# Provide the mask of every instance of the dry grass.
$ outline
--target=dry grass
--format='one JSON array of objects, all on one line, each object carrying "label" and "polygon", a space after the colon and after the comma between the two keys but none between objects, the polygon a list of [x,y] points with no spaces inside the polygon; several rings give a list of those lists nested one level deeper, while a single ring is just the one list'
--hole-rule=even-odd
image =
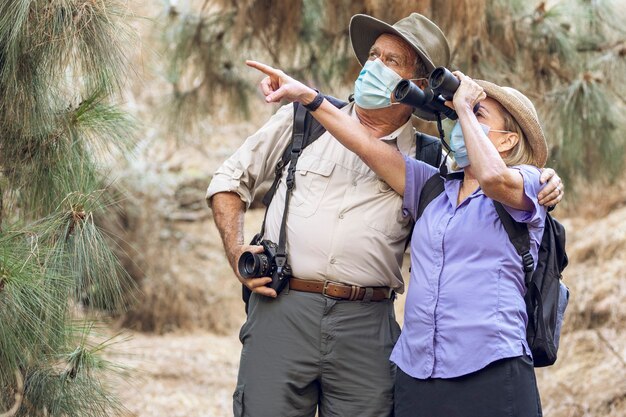
[{"label": "dry grass", "polygon": [[[568,309],[557,365],[537,372],[545,409],[545,415],[557,417],[623,416],[626,412],[626,335],[623,330],[626,319],[626,273],[624,269],[626,262],[626,207],[612,210],[603,217],[595,218],[586,217],[566,219],[565,223],[568,230],[568,253],[570,257],[570,266],[565,270],[564,279],[571,291],[570,305]],[[589,206],[602,210],[615,205],[611,202],[605,202],[606,206],[589,199],[580,212],[593,211]]]},{"label": "dry grass", "polygon": [[[180,329],[202,329],[224,334],[237,327],[242,313],[239,284],[229,267],[223,254],[221,241],[204,202],[205,183],[195,182],[178,187],[188,193],[186,199],[178,200],[171,195],[173,204],[169,204],[163,195],[160,199],[144,196],[138,197],[139,204],[134,205],[126,211],[123,227],[113,232],[127,248],[132,248],[131,257],[125,257],[125,265],[132,265],[132,273],[141,290],[137,295],[138,300],[121,319],[121,324],[132,329],[160,334]],[[181,207],[182,202],[188,202],[189,206]],[[250,222],[261,221],[260,217]]]}]

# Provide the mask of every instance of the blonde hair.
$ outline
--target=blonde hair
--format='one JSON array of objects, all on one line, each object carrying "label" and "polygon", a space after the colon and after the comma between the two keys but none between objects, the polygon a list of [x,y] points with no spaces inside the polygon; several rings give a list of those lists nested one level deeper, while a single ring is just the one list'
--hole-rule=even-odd
[{"label": "blonde hair", "polygon": [[529,143],[520,126],[509,112],[502,106],[502,114],[504,121],[504,130],[512,132],[517,134],[519,139],[516,145],[512,149],[508,151],[507,155],[502,157],[507,166],[526,165],[534,165],[534,157],[532,148]]}]

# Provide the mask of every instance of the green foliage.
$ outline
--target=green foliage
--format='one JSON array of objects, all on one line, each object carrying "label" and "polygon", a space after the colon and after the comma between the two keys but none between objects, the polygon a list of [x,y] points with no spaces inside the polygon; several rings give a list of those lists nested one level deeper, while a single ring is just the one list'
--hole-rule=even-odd
[{"label": "green foliage", "polygon": [[227,30],[233,23],[234,14],[220,11],[205,16],[191,12],[181,13],[171,7],[164,18],[163,39],[165,47],[166,65],[164,69],[166,78],[172,85],[173,93],[167,103],[165,112],[169,126],[176,131],[184,131],[187,126],[194,126],[203,115],[223,106],[222,100],[226,100],[244,116],[248,115],[248,96],[250,92],[250,86],[240,74],[243,58],[236,52],[225,47],[235,43],[232,33]]},{"label": "green foliage", "polygon": [[[624,138],[617,133],[626,126],[625,106],[626,35],[623,22],[626,18],[626,11],[621,0],[559,0],[555,2],[510,0],[463,0],[452,2],[429,1],[412,4],[398,2],[337,0],[288,1],[282,0],[253,0],[245,2],[233,0],[206,1],[200,11],[174,12],[167,24],[174,31],[193,14],[198,21],[212,22],[220,30],[204,32],[203,44],[168,37],[168,47],[190,56],[207,54],[201,65],[193,64],[183,66],[195,80],[210,67],[219,68],[218,63],[228,62],[243,86],[249,76],[244,73],[244,58],[258,59],[279,67],[300,80],[328,91],[339,83],[351,82],[350,65],[355,63],[348,36],[347,27],[350,14],[367,13],[392,23],[415,10],[430,17],[442,27],[452,46],[453,66],[476,78],[487,79],[503,85],[511,85],[526,93],[535,103],[543,120],[552,154],[549,162],[568,183],[577,179],[605,180],[617,177],[623,166]],[[213,106],[218,94],[177,96],[192,103],[184,107],[185,114],[218,114],[223,105]],[[231,102],[241,109],[245,101],[241,95],[251,89],[234,89],[214,76],[213,80],[222,87],[221,93],[239,98]]]},{"label": "green foliage", "polygon": [[617,178],[623,167],[624,157],[624,138],[619,133],[626,125],[626,116],[616,106],[626,85],[622,77],[618,78],[606,69],[616,70],[624,67],[624,56],[619,52],[626,47],[626,33],[623,29],[615,30],[618,17],[625,14],[614,1],[561,0],[549,9],[542,3],[528,16],[520,18],[517,22],[516,29],[522,53],[518,57],[517,69],[519,82],[534,94],[534,101],[542,111],[545,127],[552,152],[550,161],[567,181],[582,179],[594,181]]},{"label": "green foliage", "polygon": [[15,0],[0,3],[0,368],[0,413],[10,410],[18,416],[109,416],[121,410],[119,404],[109,397],[107,388],[100,379],[113,368],[98,355],[108,344],[95,344],[91,324],[75,325],[73,306],[93,307],[114,312],[125,308],[131,282],[110,248],[109,240],[94,222],[94,215],[104,215],[114,202],[107,191],[111,181],[103,167],[108,159],[129,152],[133,145],[131,133],[133,122],[111,100],[112,93],[119,92],[128,66],[125,54],[132,33],[124,20],[129,16],[118,0]]},{"label": "green foliage", "polygon": [[234,111],[245,118],[249,116],[249,95],[256,91],[255,83],[251,81],[251,72],[244,64],[245,59],[258,59],[283,68],[291,74],[320,87],[328,87],[347,66],[350,61],[346,39],[347,28],[330,29],[324,23],[333,12],[322,0],[302,1],[278,0],[268,7],[267,2],[258,0],[245,4],[235,1],[206,1],[200,11],[189,7],[182,10],[171,4],[157,21],[164,48],[164,76],[172,84],[172,93],[165,105],[168,125],[176,132],[184,133],[208,114],[219,116],[225,111]]},{"label": "green foliage", "polygon": [[[608,175],[620,172],[623,165],[623,158],[624,144],[621,131],[616,124],[618,120],[613,102],[608,99],[612,95],[604,90],[605,86],[597,80],[586,78],[582,78],[573,82],[562,91],[555,92],[553,96],[553,108],[558,110],[554,112],[551,125],[559,126],[559,129],[555,129],[561,142],[554,146],[552,157],[567,176],[573,173],[585,174],[588,180],[602,179]],[[588,167],[597,167],[601,169],[589,170]]]}]

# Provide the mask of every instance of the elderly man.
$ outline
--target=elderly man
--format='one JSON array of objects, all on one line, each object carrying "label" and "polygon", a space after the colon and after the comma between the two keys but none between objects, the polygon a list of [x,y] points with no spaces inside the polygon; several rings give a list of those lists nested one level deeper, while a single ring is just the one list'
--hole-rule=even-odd
[{"label": "elderly man", "polygon": [[[272,278],[243,279],[237,271],[237,259],[246,250],[260,252],[262,248],[245,245],[243,239],[243,214],[261,183],[274,177],[274,168],[292,137],[293,106],[283,107],[230,158],[215,173],[207,194],[229,261],[240,281],[252,291],[247,320],[239,333],[243,347],[234,404],[234,416],[314,416],[317,410],[320,416],[389,416],[392,412],[394,367],[388,358],[400,332],[393,310],[394,292],[403,292],[401,263],[411,225],[401,212],[402,198],[372,172],[359,158],[326,133],[304,150],[297,164],[296,183],[288,208],[287,227],[287,249],[293,277],[280,295],[266,285]],[[436,66],[448,66],[450,53],[447,40],[439,28],[424,16],[414,13],[391,26],[367,15],[355,15],[350,22],[350,36],[356,56],[365,67],[355,85],[355,101],[342,110],[358,120],[379,138],[407,155],[415,155],[415,133],[410,120],[413,108],[401,104],[391,105],[391,90],[399,79],[418,79],[426,77]],[[286,184],[284,175],[267,213],[265,238],[277,242],[285,205]],[[543,201],[559,200],[560,191],[552,192],[560,182],[557,176],[543,192]],[[343,286],[348,299],[326,296],[330,285],[340,294]]]}]

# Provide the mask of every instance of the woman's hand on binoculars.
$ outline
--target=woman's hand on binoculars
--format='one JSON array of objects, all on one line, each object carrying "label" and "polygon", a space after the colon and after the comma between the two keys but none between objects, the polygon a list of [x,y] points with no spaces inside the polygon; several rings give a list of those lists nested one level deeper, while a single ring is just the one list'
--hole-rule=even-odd
[{"label": "woman's hand on binoculars", "polygon": [[256,69],[267,75],[260,83],[262,92],[265,96],[266,102],[279,102],[283,99],[291,102],[298,101],[304,104],[310,103],[317,95],[316,91],[289,76],[280,70],[256,61],[247,60],[246,65]]},{"label": "woman's hand on binoculars", "polygon": [[454,71],[453,74],[460,80],[460,84],[454,95],[452,102],[445,102],[448,106],[458,110],[463,106],[466,106],[470,109],[474,109],[475,106],[486,98],[486,94],[483,88],[472,79],[459,71]]}]

